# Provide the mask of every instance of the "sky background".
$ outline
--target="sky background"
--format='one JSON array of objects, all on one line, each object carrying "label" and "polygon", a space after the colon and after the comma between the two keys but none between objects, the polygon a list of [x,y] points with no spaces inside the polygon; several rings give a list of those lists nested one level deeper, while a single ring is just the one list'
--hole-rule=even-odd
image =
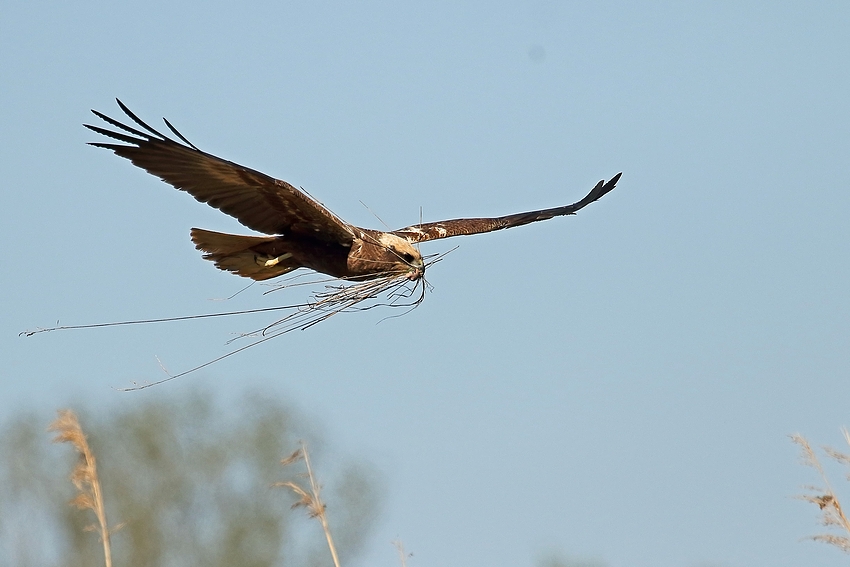
[{"label": "sky background", "polygon": [[[834,548],[802,539],[820,531],[813,506],[792,498],[816,476],[799,465],[789,434],[801,431],[816,443],[841,444],[839,428],[850,423],[850,158],[850,5],[846,2],[409,2],[149,2],[5,2],[0,27],[0,236],[3,246],[0,268],[0,421],[31,409],[51,418],[54,408],[77,404],[106,410],[199,389],[235,405],[248,390],[282,398],[320,423],[340,458],[364,458],[379,471],[386,493],[384,512],[359,565],[398,565],[390,540],[400,538],[414,555],[410,566],[531,566],[547,555],[599,559],[614,567],[846,565],[846,557]],[[226,302],[245,282],[204,262],[189,240],[190,227],[248,234],[238,223],[103,150],[84,145],[99,138],[80,125],[97,121],[90,108],[120,117],[115,96],[153,125],[164,115],[194,143],[207,151],[302,186],[348,222],[381,228],[364,203],[394,229],[424,220],[497,215],[566,204],[582,197],[598,180],[624,171],[619,188],[577,215],[497,233],[422,245],[423,254],[459,248],[426,274],[434,292],[411,314],[379,323],[387,311],[336,317],[307,331],[292,333],[164,386],[123,394],[113,388],[162,377],[155,356],[175,373],[224,353],[226,339],[269,322],[269,316],[17,337],[32,327],[190,314],[301,302],[303,291],[267,296],[258,285]]]}]

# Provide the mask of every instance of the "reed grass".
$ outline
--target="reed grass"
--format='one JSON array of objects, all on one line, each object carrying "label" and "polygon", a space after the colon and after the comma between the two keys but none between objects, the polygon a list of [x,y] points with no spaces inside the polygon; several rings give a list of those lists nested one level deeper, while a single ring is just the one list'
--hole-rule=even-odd
[{"label": "reed grass", "polygon": [[407,558],[412,557],[413,553],[406,553],[404,547],[403,542],[397,539],[391,543],[395,546],[399,556],[401,567],[407,567]]},{"label": "reed grass", "polygon": [[[809,538],[834,546],[850,554],[850,523],[836,494],[821,462],[808,440],[801,435],[797,434],[791,436],[792,441],[801,448],[801,463],[816,470],[823,483],[823,487],[813,486],[806,486],[807,493],[797,497],[802,500],[813,503],[819,507],[821,524],[832,531],[812,536]],[[850,467],[850,455],[841,452],[829,447],[823,447],[823,452],[829,459],[842,465]],[[850,446],[850,433],[845,427],[842,431],[845,442]]]},{"label": "reed grass", "polygon": [[335,567],[340,567],[340,562],[330,529],[326,513],[326,506],[321,498],[321,487],[316,478],[310,460],[306,444],[302,440],[300,448],[281,461],[281,466],[286,467],[301,461],[305,463],[308,485],[306,489],[294,481],[284,481],[275,483],[274,486],[288,488],[300,499],[293,504],[292,508],[304,507],[311,518],[316,518],[320,521],[332,558]]},{"label": "reed grass", "polygon": [[[56,443],[70,443],[75,450],[77,458],[69,477],[77,491],[68,504],[82,511],[89,510],[94,516],[94,521],[82,529],[97,533],[103,548],[103,560],[106,567],[113,567],[113,550],[111,546],[111,537],[122,525],[110,527],[107,518],[102,480],[103,472],[98,470],[97,460],[77,415],[72,410],[60,410],[56,419],[49,426],[47,430],[54,433],[52,441]],[[321,524],[334,567],[340,567],[341,561],[331,530],[327,513],[327,507],[322,496],[322,487],[318,479],[306,444],[302,441],[297,450],[280,463],[285,467],[299,465],[290,479],[273,485],[286,488],[295,494],[297,500],[291,508],[303,507],[311,518],[317,518]],[[406,567],[406,556],[400,542],[393,542],[399,552],[402,567]],[[151,542],[154,546],[163,542]],[[133,522],[138,525],[138,517]],[[120,502],[120,490],[117,496]]]},{"label": "reed grass", "polygon": [[69,443],[80,453],[77,463],[72,471],[70,478],[79,493],[68,503],[81,510],[90,510],[96,515],[97,523],[85,527],[86,531],[98,531],[103,547],[105,567],[112,567],[112,562],[110,540],[110,530],[108,525],[101,486],[97,471],[96,459],[88,443],[77,416],[72,410],[59,410],[57,419],[49,426],[48,431],[57,432],[52,442],[61,443]]}]

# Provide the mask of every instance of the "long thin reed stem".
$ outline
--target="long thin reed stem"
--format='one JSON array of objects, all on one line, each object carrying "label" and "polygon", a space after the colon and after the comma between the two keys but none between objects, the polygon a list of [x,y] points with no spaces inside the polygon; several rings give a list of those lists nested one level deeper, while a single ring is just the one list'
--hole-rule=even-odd
[{"label": "long thin reed stem", "polygon": [[302,441],[302,450],[310,484],[312,494],[317,504],[317,515],[320,521],[327,540],[328,545],[332,556],[335,567],[340,567],[340,563],[335,545],[333,541],[326,514],[326,507],[321,500],[320,495],[320,487],[316,479],[309,459],[309,455],[305,444]]},{"label": "long thin reed stem", "polygon": [[326,514],[326,505],[321,501],[320,491],[321,487],[316,478],[310,462],[306,445],[302,440],[301,447],[288,457],[281,461],[282,466],[287,466],[299,460],[304,460],[309,481],[309,492],[293,481],[278,482],[273,485],[288,488],[300,498],[293,506],[293,508],[304,506],[310,516],[318,518],[322,526],[335,567],[340,567],[340,562],[330,529]]},{"label": "long thin reed stem", "polygon": [[99,531],[104,553],[105,567],[112,567],[110,536],[106,515],[102,490],[97,472],[96,459],[88,444],[76,414],[70,410],[59,410],[57,419],[49,426],[48,431],[58,432],[52,441],[59,443],[71,443],[79,453],[79,459],[70,477],[72,482],[79,492],[70,504],[82,510],[89,509],[93,511],[97,519],[98,525],[87,526],[86,530]]}]

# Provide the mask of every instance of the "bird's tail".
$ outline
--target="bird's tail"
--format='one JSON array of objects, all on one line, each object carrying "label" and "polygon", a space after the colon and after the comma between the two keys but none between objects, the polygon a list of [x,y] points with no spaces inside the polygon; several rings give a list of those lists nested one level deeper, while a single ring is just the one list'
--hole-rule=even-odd
[{"label": "bird's tail", "polygon": [[203,258],[214,262],[217,268],[259,281],[269,279],[287,273],[301,266],[290,254],[280,248],[281,240],[275,236],[264,237],[233,235],[196,228],[192,228],[190,235],[195,247],[204,253]]}]

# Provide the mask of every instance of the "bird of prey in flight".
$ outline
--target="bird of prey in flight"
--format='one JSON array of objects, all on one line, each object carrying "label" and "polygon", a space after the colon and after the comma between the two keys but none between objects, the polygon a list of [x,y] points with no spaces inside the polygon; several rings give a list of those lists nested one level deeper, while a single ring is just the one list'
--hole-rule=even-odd
[{"label": "bird of prey in flight", "polygon": [[220,313],[82,325],[58,326],[21,332],[27,336],[48,331],[118,326],[277,311],[290,311],[285,317],[239,337],[254,337],[254,341],[198,366],[157,381],[125,389],[134,390],[160,384],[195,371],[296,329],[306,329],[338,313],[365,310],[379,305],[412,308],[422,303],[427,285],[424,276],[426,267],[440,260],[440,256],[425,262],[416,245],[425,241],[489,232],[573,214],[613,190],[622,174],[599,182],[583,199],[565,206],[491,218],[466,218],[416,224],[390,232],[357,227],[347,223],[302,190],[257,171],[217,157],[198,149],[164,119],[176,140],[161,133],[142,121],[119,100],[118,105],[134,125],[126,124],[97,111],[91,111],[114,129],[85,124],[88,129],[119,142],[91,142],[93,146],[106,148],[198,200],[236,218],[243,225],[267,236],[232,235],[196,228],[191,229],[192,242],[218,268],[256,281],[269,280],[303,267],[344,282],[325,286],[324,291],[314,292],[307,303]]},{"label": "bird of prey in flight", "polygon": [[613,190],[621,174],[600,182],[580,201],[564,206],[492,218],[466,218],[417,224],[389,232],[357,227],[346,222],[303,191],[286,182],[202,151],[184,137],[164,118],[165,124],[178,140],[162,134],[144,122],[118,100],[121,109],[135,124],[135,128],[94,110],[94,114],[114,128],[110,129],[86,124],[88,129],[121,143],[92,142],[91,145],[108,149],[176,188],[234,217],[243,225],[268,236],[231,235],[197,228],[191,229],[191,238],[197,248],[220,269],[255,280],[267,280],[300,268],[306,268],[348,281],[364,281],[386,277],[416,281],[423,277],[426,264],[415,244],[431,240],[489,232],[572,214]]}]

